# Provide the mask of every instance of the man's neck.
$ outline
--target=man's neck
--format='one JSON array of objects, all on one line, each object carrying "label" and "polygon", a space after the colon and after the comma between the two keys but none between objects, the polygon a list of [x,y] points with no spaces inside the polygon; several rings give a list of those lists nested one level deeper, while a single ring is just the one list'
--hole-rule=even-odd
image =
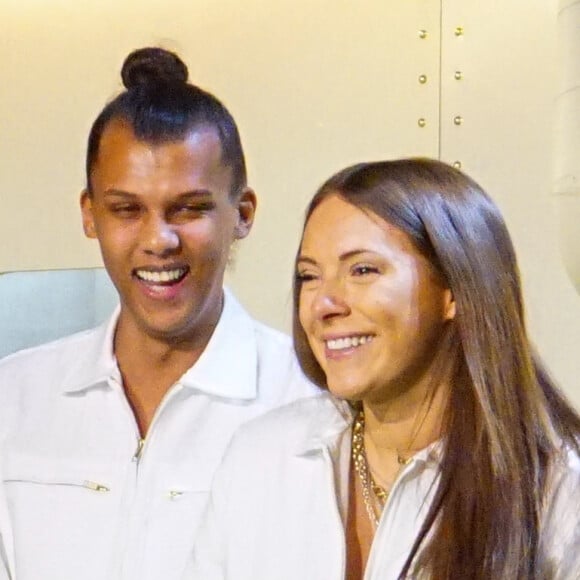
[{"label": "man's neck", "polygon": [[195,364],[203,352],[206,345],[195,345],[187,341],[171,343],[148,336],[129,325],[119,325],[114,340],[114,351],[122,378],[124,391],[131,406],[142,437],[146,435],[153,420],[156,411],[167,393],[189,368]]}]

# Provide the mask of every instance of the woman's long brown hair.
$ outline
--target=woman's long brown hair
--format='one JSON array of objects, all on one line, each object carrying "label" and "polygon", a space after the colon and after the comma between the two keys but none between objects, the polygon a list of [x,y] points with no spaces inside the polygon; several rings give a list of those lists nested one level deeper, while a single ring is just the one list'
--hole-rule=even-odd
[{"label": "woman's long brown hair", "polygon": [[[542,506],[552,462],[564,446],[579,448],[580,418],[553,383],[532,350],[526,332],[520,280],[513,244],[497,207],[479,185],[459,171],[443,163],[425,158],[357,164],[331,177],[318,191],[307,210],[306,219],[325,198],[335,194],[353,205],[378,216],[405,232],[445,279],[456,303],[456,315],[451,325],[451,345],[445,355],[454,370],[451,391],[444,420],[445,446],[435,498],[400,577],[405,578],[425,574],[435,580],[467,579],[472,580],[543,580],[550,577],[550,569],[540,541]],[[304,372],[320,386],[326,387],[324,373],[313,355],[298,318],[300,280],[294,283],[294,337],[296,350]]]}]

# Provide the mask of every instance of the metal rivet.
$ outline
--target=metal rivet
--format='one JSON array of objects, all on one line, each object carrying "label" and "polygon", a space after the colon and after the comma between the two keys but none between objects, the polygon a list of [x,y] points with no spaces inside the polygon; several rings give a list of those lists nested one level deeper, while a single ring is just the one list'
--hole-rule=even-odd
[{"label": "metal rivet", "polygon": [[417,124],[418,122],[418,126],[422,128],[426,126],[426,119],[424,118],[419,118]]},{"label": "metal rivet", "polygon": [[423,39],[427,38],[428,34],[426,30],[422,29],[418,31],[419,38]]},{"label": "metal rivet", "polygon": [[463,76],[462,72],[458,70],[454,72],[454,78],[457,80],[462,80]]},{"label": "metal rivet", "polygon": [[461,169],[462,165],[463,164],[459,161],[455,161],[453,164],[453,167],[456,169]]},{"label": "metal rivet", "polygon": [[464,31],[463,27],[459,26],[457,28],[456,26],[454,33],[456,37],[463,36],[464,32]]},{"label": "metal rivet", "polygon": [[419,84],[426,84],[427,82],[427,76],[423,74],[418,77]]},{"label": "metal rivet", "polygon": [[454,124],[458,126],[462,124],[463,122],[463,118],[460,116],[455,116],[453,120]]}]

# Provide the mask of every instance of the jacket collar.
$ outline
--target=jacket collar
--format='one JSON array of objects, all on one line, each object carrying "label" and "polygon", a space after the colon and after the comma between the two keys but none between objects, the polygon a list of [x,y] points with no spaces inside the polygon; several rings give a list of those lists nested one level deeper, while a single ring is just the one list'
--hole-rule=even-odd
[{"label": "jacket collar", "polygon": [[[253,320],[229,291],[224,288],[224,308],[210,341],[199,359],[183,376],[179,381],[183,386],[201,391],[211,395],[227,398],[244,399],[254,399],[257,393],[258,352]],[[110,319],[96,329],[86,332],[87,339],[79,350],[73,363],[63,370],[62,390],[66,393],[74,393],[105,385],[112,379],[120,383],[121,377],[113,350],[113,339],[120,311],[118,306]]]},{"label": "jacket collar", "polygon": [[118,305],[110,319],[94,329],[62,339],[66,341],[74,340],[72,348],[76,347],[75,358],[69,357],[66,368],[63,369],[62,390],[65,394],[79,392],[95,387],[106,385],[111,377],[120,382],[120,374],[113,351],[113,339],[120,311]]},{"label": "jacket collar", "polygon": [[297,455],[307,455],[325,448],[335,447],[343,435],[349,431],[354,418],[354,413],[350,405],[345,401],[337,399],[327,392],[323,392],[322,394],[296,402],[295,409],[297,415],[295,425],[300,427],[294,438],[295,444],[295,451]]},{"label": "jacket collar", "polygon": [[229,291],[224,289],[224,308],[213,334],[206,348],[196,363],[185,373],[180,381],[186,387],[196,389],[219,397],[251,400],[257,396],[258,350],[254,321]]},{"label": "jacket collar", "polygon": [[[324,448],[336,449],[344,435],[348,432],[349,436],[356,412],[347,401],[340,400],[326,392],[318,396],[304,400],[305,408],[297,408],[301,417],[301,422],[305,427],[302,432],[296,434],[296,455],[306,455]],[[413,463],[418,464],[432,463],[437,465],[441,464],[444,448],[444,438],[433,442],[413,456]]]}]

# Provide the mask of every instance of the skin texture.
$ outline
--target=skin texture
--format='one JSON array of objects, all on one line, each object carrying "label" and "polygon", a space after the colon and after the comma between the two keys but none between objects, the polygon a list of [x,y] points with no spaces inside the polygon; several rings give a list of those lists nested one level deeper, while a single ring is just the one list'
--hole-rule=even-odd
[{"label": "skin texture", "polygon": [[[184,142],[155,145],[136,140],[130,128],[116,122],[110,125],[103,134],[98,161],[92,173],[92,196],[82,193],[83,226],[87,237],[98,239],[106,267],[120,295],[122,306],[120,326],[133,326],[141,333],[168,342],[186,340],[205,345],[219,317],[222,304],[222,282],[231,244],[236,239],[245,237],[250,229],[253,209],[230,199],[231,170],[221,164],[221,148],[217,136],[209,129],[192,133]],[[165,270],[174,268],[189,268],[186,278],[177,285],[164,286],[146,283],[138,279],[135,273],[137,269]]]},{"label": "skin texture", "polygon": [[[212,128],[196,129],[180,142],[153,144],[136,139],[131,128],[119,121],[114,121],[103,131],[98,157],[91,174],[91,192],[82,192],[81,205],[84,231],[87,236],[98,240],[106,268],[120,296],[121,312],[115,338],[115,350],[123,376],[125,388],[142,430],[146,431],[155,410],[166,391],[199,357],[208,342],[220,316],[223,303],[223,278],[232,242],[249,234],[257,201],[253,191],[247,188],[234,197],[231,193],[231,170],[222,164],[220,141]],[[172,271],[178,274],[178,280],[157,282],[141,278]]]},{"label": "skin texture", "polygon": [[[330,391],[339,397],[352,401],[363,400],[374,406],[385,404],[416,389],[428,376],[445,322],[453,316],[454,307],[449,290],[441,283],[427,260],[420,254],[405,233],[335,196],[329,196],[314,210],[305,228],[298,265],[298,275],[303,279],[299,315],[310,345],[326,376]],[[330,350],[327,340],[354,337],[373,337],[363,345],[336,350]]]}]

